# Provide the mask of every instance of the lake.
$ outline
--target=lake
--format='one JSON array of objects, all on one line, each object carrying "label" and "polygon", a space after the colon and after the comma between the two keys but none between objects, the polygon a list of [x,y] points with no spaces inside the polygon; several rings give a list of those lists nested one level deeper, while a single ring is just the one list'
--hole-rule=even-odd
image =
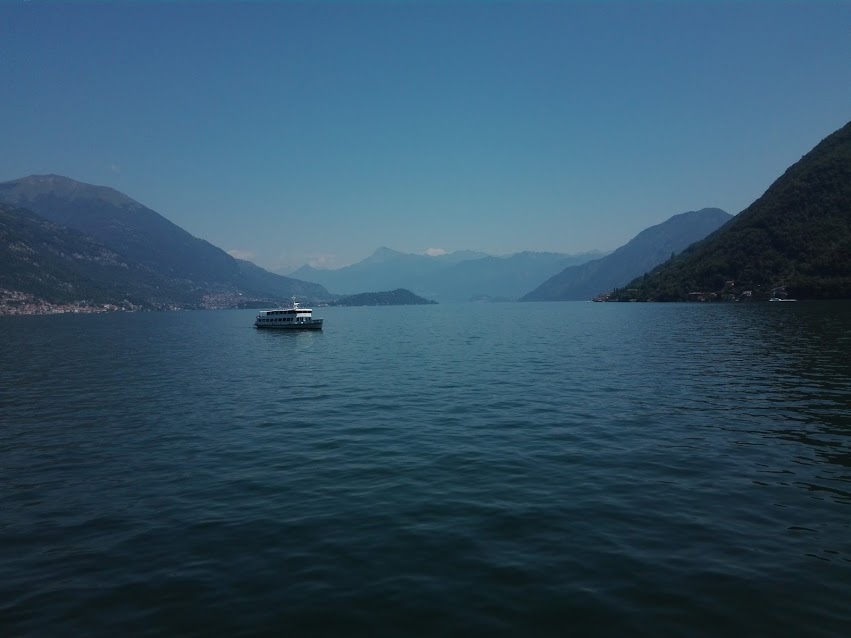
[{"label": "lake", "polygon": [[315,309],[326,325],[322,332],[278,333],[254,330],[252,310],[0,318],[0,634],[7,636],[87,635],[498,636],[719,636],[847,636],[851,625],[851,303],[603,304],[573,302]]}]

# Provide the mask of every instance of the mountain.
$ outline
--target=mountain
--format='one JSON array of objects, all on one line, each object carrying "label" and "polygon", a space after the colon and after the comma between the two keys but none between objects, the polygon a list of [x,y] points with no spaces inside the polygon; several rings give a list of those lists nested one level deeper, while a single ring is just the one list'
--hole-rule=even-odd
[{"label": "mountain", "polygon": [[[168,290],[174,303],[190,306],[202,306],[214,297],[217,305],[288,298],[294,295],[307,296],[315,300],[329,298],[327,291],[319,285],[295,280],[270,273],[248,262],[240,262],[212,244],[193,236],[161,215],[112,188],[90,185],[57,175],[35,175],[26,178],[0,183],[0,202],[31,210],[46,222],[78,231],[78,240],[85,236],[98,242],[112,252],[135,273],[157,288]],[[28,228],[31,234],[48,227],[32,223]],[[150,303],[159,303],[159,296],[148,296]]]},{"label": "mountain", "polygon": [[405,253],[382,246],[375,250],[373,254],[354,265],[363,268],[382,264],[404,262],[411,264],[433,264],[450,265],[463,261],[487,256],[486,253],[468,250],[464,250],[435,255],[425,255]]},{"label": "mountain", "polygon": [[294,296],[316,300],[325,300],[332,297],[324,287],[314,283],[286,277],[270,272],[249,261],[236,259],[239,277],[244,283],[244,289],[254,294],[276,298],[289,299]]},{"label": "mountain", "polygon": [[463,301],[479,298],[496,298],[515,299],[537,283],[570,265],[584,262],[599,256],[600,252],[591,252],[578,255],[566,255],[558,253],[524,252],[505,257],[497,257],[471,251],[462,251],[436,256],[409,254],[382,247],[361,262],[336,270],[318,270],[305,265],[290,276],[322,284],[334,293],[348,294],[361,290],[375,289],[379,290],[403,287],[412,290],[418,294],[443,301]]},{"label": "mountain", "polygon": [[435,302],[418,296],[406,289],[398,289],[390,291],[362,293],[340,297],[328,304],[334,306],[367,306],[390,305],[394,306],[403,305],[419,305],[434,304]]},{"label": "mountain", "polygon": [[372,255],[352,265],[334,270],[319,270],[306,265],[289,274],[289,276],[320,284],[336,294],[351,294],[366,290],[390,290],[398,288],[415,289],[414,283],[444,270],[450,266],[466,259],[487,256],[483,253],[477,253],[470,251],[461,251],[435,256],[404,253],[380,246]]},{"label": "mountain", "polygon": [[182,291],[169,287],[164,279],[137,264],[128,261],[109,247],[88,235],[48,221],[26,209],[0,204],[0,288],[61,304],[85,301],[94,304],[114,303],[126,308],[151,305],[149,303],[170,304],[180,300]]},{"label": "mountain", "polygon": [[851,121],[843,127],[824,139],[773,183],[764,194],[723,228],[642,278],[634,280],[613,295],[613,299],[668,300],[686,300],[690,296],[707,298],[767,298],[775,288],[784,287],[787,294],[796,298],[851,298]]},{"label": "mountain", "polygon": [[448,300],[516,300],[532,286],[569,266],[584,263],[592,259],[599,257],[602,253],[596,251],[574,255],[567,255],[559,253],[525,251],[507,256],[489,256],[478,259],[462,261],[450,267],[437,278],[418,283],[418,289],[428,296]]},{"label": "mountain", "polygon": [[125,257],[164,275],[196,281],[221,281],[233,275],[237,269],[233,259],[223,251],[191,235],[159,214],[111,188],[86,184],[56,175],[35,175],[0,184],[0,201],[29,209],[48,220],[74,229],[98,239]]},{"label": "mountain", "polygon": [[521,299],[521,301],[587,300],[602,292],[625,284],[635,277],[650,270],[670,258],[672,254],[683,250],[691,244],[702,239],[728,222],[733,216],[718,208],[706,208],[675,215],[664,222],[644,230],[626,244],[605,257],[567,268],[549,279]]}]

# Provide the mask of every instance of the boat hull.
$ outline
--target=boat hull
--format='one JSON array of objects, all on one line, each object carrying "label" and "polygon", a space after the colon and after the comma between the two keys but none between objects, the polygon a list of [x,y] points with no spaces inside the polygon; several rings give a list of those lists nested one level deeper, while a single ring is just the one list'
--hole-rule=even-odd
[{"label": "boat hull", "polygon": [[275,324],[273,323],[266,325],[255,323],[255,328],[264,330],[285,331],[322,330],[323,319],[309,321],[307,322],[299,322]]}]

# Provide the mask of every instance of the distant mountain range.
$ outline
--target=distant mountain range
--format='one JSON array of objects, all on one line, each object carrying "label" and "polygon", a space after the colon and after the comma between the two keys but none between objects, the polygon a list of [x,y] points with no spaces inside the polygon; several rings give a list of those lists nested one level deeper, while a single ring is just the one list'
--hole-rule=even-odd
[{"label": "distant mountain range", "polygon": [[365,291],[391,290],[402,287],[414,290],[413,282],[440,272],[460,261],[484,257],[485,253],[477,253],[470,251],[462,251],[436,256],[421,255],[404,253],[381,246],[370,256],[352,265],[334,270],[324,270],[305,265],[287,276],[320,284],[335,294],[353,294]]},{"label": "distant mountain range", "polygon": [[295,295],[316,301],[331,298],[322,286],[276,275],[248,262],[236,260],[219,248],[193,236],[157,213],[114,189],[86,184],[58,175],[36,175],[0,184],[0,203],[4,203],[0,219],[1,269],[0,285],[10,290],[25,292],[51,302],[87,300],[145,307],[227,307],[256,304],[286,299]]},{"label": "distant mountain range", "polygon": [[678,214],[659,224],[644,230],[626,244],[605,257],[567,268],[547,280],[537,288],[522,297],[522,301],[588,300],[596,295],[627,283],[635,277],[651,270],[695,242],[704,238],[732,219],[732,215],[718,208],[705,208],[700,210]]},{"label": "distant mountain range", "polygon": [[480,299],[503,300],[515,300],[530,288],[569,265],[578,264],[600,257],[603,253],[596,251],[573,255],[545,252],[523,252],[503,257],[492,256],[474,251],[460,251],[437,256],[420,255],[400,252],[382,246],[364,260],[350,266],[335,270],[322,270],[304,266],[293,272],[289,276],[321,284],[333,293],[350,294],[365,290],[409,289],[420,295],[440,301],[464,301]]},{"label": "distant mountain range", "polygon": [[851,122],[826,138],[774,182],[762,196],[721,229],[647,275],[633,280],[611,295],[612,300],[645,300],[676,301],[690,299],[751,299],[785,295],[802,299],[851,298]]},{"label": "distant mountain range", "polygon": [[793,295],[806,298],[851,297],[851,127],[850,123],[826,139],[772,185],[762,197],[736,218],[717,208],[683,213],[645,230],[609,256],[596,252],[573,255],[527,251],[500,258],[467,250],[438,256],[408,254],[382,247],[358,264],[336,270],[319,270],[304,266],[287,278],[233,257],[205,241],[198,239],[149,208],[111,188],[90,185],[56,175],[33,176],[0,184],[0,313],[9,300],[34,299],[56,304],[100,304],[126,308],[205,308],[274,305],[296,296],[308,302],[330,302],[342,295],[403,289],[437,301],[472,300],[556,300],[587,299],[611,289],[610,299],[677,300],[691,298],[731,298],[747,288],[756,299],[784,286]]}]

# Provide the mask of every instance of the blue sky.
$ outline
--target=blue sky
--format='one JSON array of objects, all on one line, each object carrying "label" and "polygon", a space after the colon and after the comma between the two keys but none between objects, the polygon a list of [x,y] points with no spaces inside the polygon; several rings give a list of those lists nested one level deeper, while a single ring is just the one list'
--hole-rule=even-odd
[{"label": "blue sky", "polygon": [[382,245],[408,252],[472,249],[500,255],[527,249],[567,252],[616,248],[643,229],[677,213],[714,205],[736,214],[758,197],[786,168],[851,117],[851,2],[734,2],[443,2],[85,3],[0,2],[0,181],[46,172],[119,189],[196,235],[270,269],[292,270],[302,264],[338,266],[357,261]]}]

